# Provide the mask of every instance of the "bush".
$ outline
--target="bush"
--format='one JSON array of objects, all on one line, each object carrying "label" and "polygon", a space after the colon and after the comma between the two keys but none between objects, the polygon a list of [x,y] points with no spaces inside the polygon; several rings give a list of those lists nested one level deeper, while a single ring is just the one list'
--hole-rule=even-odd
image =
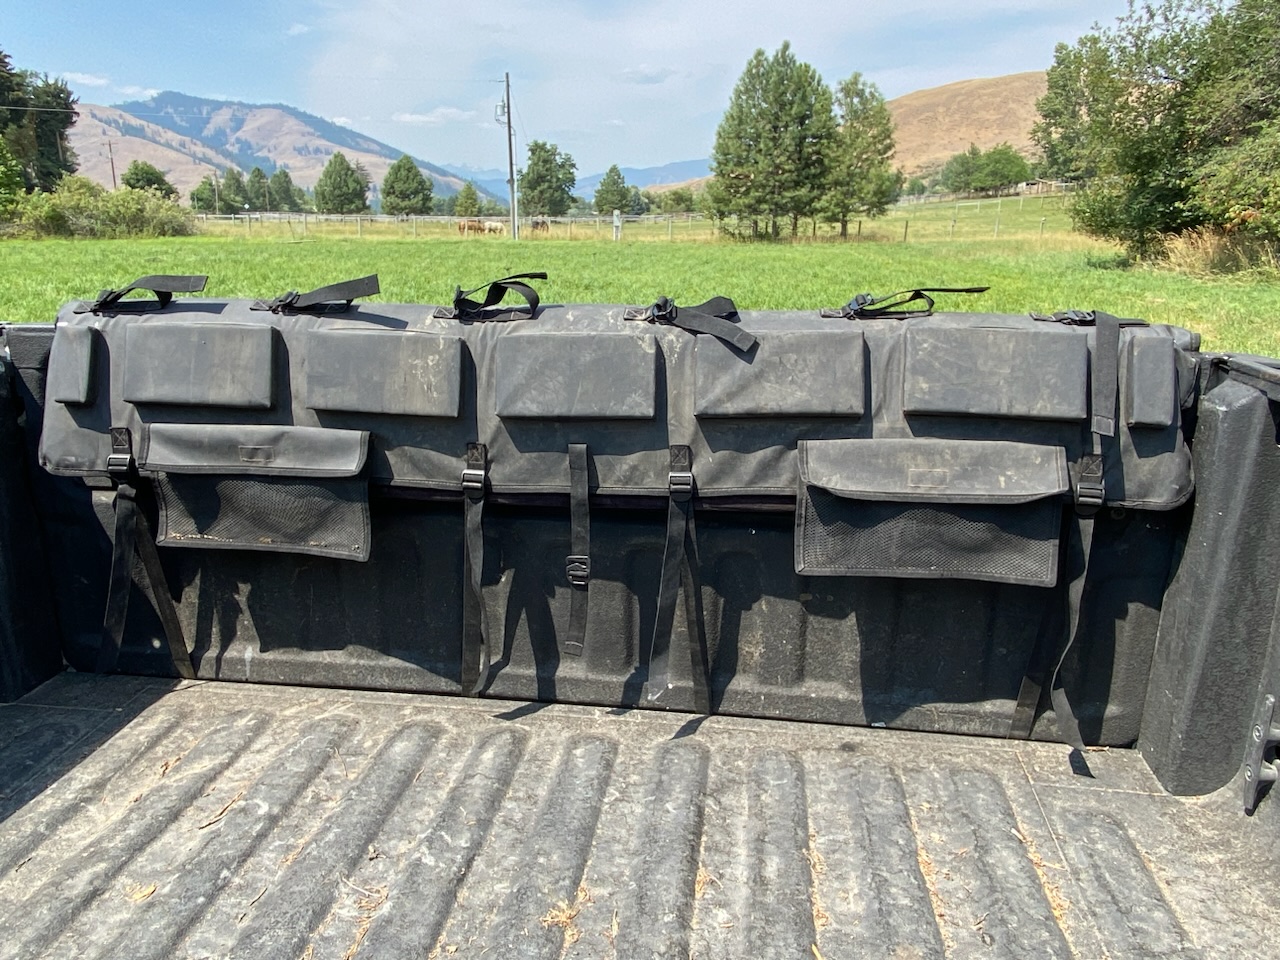
[{"label": "bush", "polygon": [[63,177],[54,193],[35,192],[18,200],[15,221],[22,232],[37,236],[109,238],[179,236],[195,233],[193,214],[152,190],[125,188],[110,192],[82,176]]}]

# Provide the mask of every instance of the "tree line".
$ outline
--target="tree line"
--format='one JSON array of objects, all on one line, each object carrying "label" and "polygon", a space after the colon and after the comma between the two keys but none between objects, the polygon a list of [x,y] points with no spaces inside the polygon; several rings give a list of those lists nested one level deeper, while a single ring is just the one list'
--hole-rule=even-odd
[{"label": "tree line", "polygon": [[1280,15],[1273,0],[1157,0],[1140,4],[1132,2],[1115,24],[1057,47],[1033,135],[1051,176],[1085,182],[1071,209],[1076,224],[1087,233],[1123,243],[1135,254],[1158,253],[1166,236],[1195,228],[1224,229],[1280,242]]},{"label": "tree line", "polygon": [[77,170],[77,157],[68,142],[67,133],[76,120],[78,100],[63,80],[29,70],[15,68],[9,55],[0,49],[0,204],[11,205],[19,194],[40,190],[51,191],[63,176]]}]

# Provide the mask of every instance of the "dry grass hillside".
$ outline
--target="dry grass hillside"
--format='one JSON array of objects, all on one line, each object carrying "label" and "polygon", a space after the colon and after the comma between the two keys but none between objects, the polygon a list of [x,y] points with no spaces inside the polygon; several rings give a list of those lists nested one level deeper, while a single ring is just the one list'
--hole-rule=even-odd
[{"label": "dry grass hillside", "polygon": [[951,156],[968,148],[971,142],[984,150],[1006,141],[1024,154],[1032,152],[1030,131],[1038,116],[1034,102],[1046,92],[1046,76],[1042,70],[993,78],[967,80],[915,92],[891,100],[887,103],[895,121],[898,163],[909,176],[938,168]]},{"label": "dry grass hillside", "polygon": [[214,151],[195,141],[111,107],[89,104],[79,104],[79,119],[70,131],[69,141],[79,160],[79,174],[110,188],[112,182],[111,163],[113,154],[117,179],[135,159],[149,163],[162,170],[184,199],[205,176],[226,167],[226,161]]}]

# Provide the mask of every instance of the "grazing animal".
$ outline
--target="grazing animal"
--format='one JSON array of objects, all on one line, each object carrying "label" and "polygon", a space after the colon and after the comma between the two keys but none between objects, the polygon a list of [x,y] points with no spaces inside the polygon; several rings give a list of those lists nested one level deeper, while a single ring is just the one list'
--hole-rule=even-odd
[{"label": "grazing animal", "polygon": [[500,221],[488,220],[483,222],[483,229],[486,234],[503,234],[505,231],[505,225]]},{"label": "grazing animal", "polygon": [[537,218],[531,221],[530,227],[533,232],[549,232],[549,221],[544,218]]},{"label": "grazing animal", "polygon": [[483,222],[478,219],[460,219],[457,225],[460,234],[466,235],[469,233],[480,233],[484,228]]}]

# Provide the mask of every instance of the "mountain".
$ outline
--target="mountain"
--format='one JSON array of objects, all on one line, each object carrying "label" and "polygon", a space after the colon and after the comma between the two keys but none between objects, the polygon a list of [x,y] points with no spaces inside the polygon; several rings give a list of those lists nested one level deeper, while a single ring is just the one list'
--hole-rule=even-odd
[{"label": "mountain", "polygon": [[[667,163],[661,166],[641,168],[621,167],[621,172],[628,186],[637,186],[643,189],[657,185],[665,185],[707,177],[710,173],[708,160],[700,159]],[[579,178],[574,189],[576,195],[591,199],[604,176],[603,172]]]},{"label": "mountain", "polygon": [[1046,75],[1042,70],[991,78],[967,80],[915,92],[891,100],[887,104],[895,122],[896,160],[908,175],[936,170],[954,154],[966,150],[972,143],[985,150],[1006,141],[1025,155],[1034,151],[1030,136],[1032,127],[1039,117],[1034,103],[1046,93]]},{"label": "mountain", "polygon": [[[331,155],[340,149],[350,161],[363,163],[375,186],[380,184],[389,167],[404,151],[330,121],[283,104],[252,104],[195,97],[166,91],[144,101],[133,101],[110,107],[81,103],[81,117],[70,133],[71,144],[81,159],[81,173],[101,183],[111,184],[110,162],[114,153],[117,173],[122,173],[132,159],[144,159],[164,171],[184,196],[207,174],[234,166],[246,171],[257,165],[269,174],[279,167],[287,168],[296,185],[312,188]],[[463,178],[439,166],[414,157],[414,161],[433,181],[436,195],[451,195],[463,186]],[[506,192],[495,195],[500,201]]]}]

